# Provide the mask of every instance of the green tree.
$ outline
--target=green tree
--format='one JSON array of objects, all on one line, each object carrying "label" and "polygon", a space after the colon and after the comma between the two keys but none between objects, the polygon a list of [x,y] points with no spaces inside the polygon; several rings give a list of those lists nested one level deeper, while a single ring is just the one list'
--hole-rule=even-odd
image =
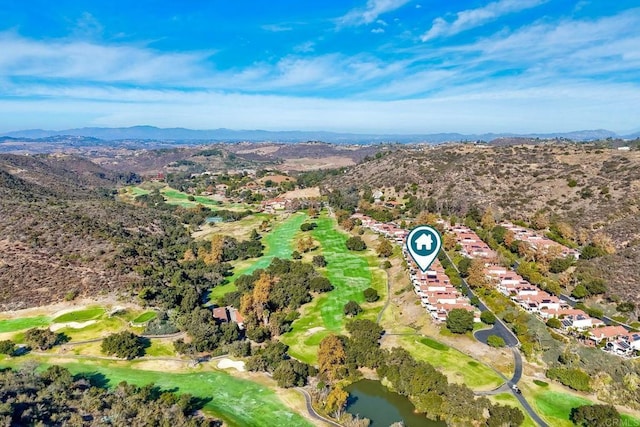
[{"label": "green tree", "polygon": [[572,409],[570,416],[571,421],[578,426],[593,427],[609,427],[615,425],[619,425],[620,419],[620,415],[617,410],[613,405],[607,405],[597,404],[595,405],[584,405]]},{"label": "green tree", "polygon": [[4,341],[0,341],[0,354],[10,355],[10,356],[14,354],[16,347],[14,342],[10,340],[2,340]]},{"label": "green tree", "polygon": [[326,258],[322,255],[314,255],[312,259],[312,264],[316,267],[321,267],[319,268],[326,267],[327,263]]},{"label": "green tree", "polygon": [[574,298],[575,298],[581,299],[586,297],[590,294],[589,293],[584,285],[580,284],[578,284],[573,290],[571,294]]},{"label": "green tree", "polygon": [[629,301],[625,301],[627,302],[622,302],[618,304],[616,308],[618,312],[625,313],[632,312],[634,311],[636,307],[634,303]]},{"label": "green tree", "polygon": [[273,373],[273,379],[277,381],[279,387],[287,388],[294,387],[301,387],[307,385],[307,378],[316,374],[317,372],[315,368],[305,363],[302,363],[294,359],[286,359],[279,363]]},{"label": "green tree", "polygon": [[374,302],[378,300],[379,298],[378,292],[374,289],[372,288],[368,288],[363,291],[364,297],[367,302]]},{"label": "green tree", "polygon": [[383,238],[379,244],[376,250],[379,257],[390,257],[393,253],[393,246],[389,241],[389,240]]},{"label": "green tree", "polygon": [[317,292],[325,292],[332,291],[333,287],[330,281],[326,277],[322,276],[316,276],[310,280],[309,284],[310,290]]},{"label": "green tree", "polygon": [[487,343],[489,346],[498,348],[505,347],[506,344],[503,338],[496,335],[490,335],[487,339]]},{"label": "green tree", "polygon": [[508,230],[505,227],[497,225],[499,226],[495,226],[492,230],[492,235],[496,242],[500,244],[504,244],[505,240],[505,237]]},{"label": "green tree", "polygon": [[480,316],[481,321],[485,323],[485,324],[492,325],[496,322],[496,316],[490,311],[483,311]]},{"label": "green tree", "polygon": [[557,318],[553,317],[553,318],[548,319],[546,323],[547,326],[554,329],[558,329],[562,327],[561,321]]},{"label": "green tree", "polygon": [[367,247],[365,243],[360,236],[353,236],[348,239],[347,238],[346,245],[349,250],[356,251],[364,251]]},{"label": "green tree", "polygon": [[567,257],[563,257],[552,259],[549,265],[549,270],[553,273],[557,274],[565,271],[574,264],[574,260],[572,257],[568,256]]},{"label": "green tree", "polygon": [[360,313],[362,312],[362,308],[360,306],[356,301],[350,300],[350,301],[346,303],[343,310],[345,315],[352,316],[356,316]]},{"label": "green tree", "polygon": [[565,385],[575,390],[582,391],[591,391],[590,382],[591,376],[579,368],[556,367],[547,370],[546,374],[548,378],[556,379]]},{"label": "green tree", "polygon": [[107,336],[102,342],[101,349],[104,354],[111,355],[126,359],[132,359],[144,355],[144,350],[147,345],[142,337],[140,337],[129,331],[125,331]]},{"label": "green tree", "polygon": [[487,427],[516,427],[521,425],[524,421],[524,415],[520,409],[504,405],[495,404],[491,406],[489,409],[490,416],[487,422]]},{"label": "green tree", "polygon": [[446,327],[452,332],[458,334],[462,334],[467,332],[473,330],[474,316],[472,312],[464,309],[454,309],[449,312],[446,322]]},{"label": "green tree", "polygon": [[25,342],[30,346],[43,351],[50,349],[56,345],[66,342],[69,339],[63,334],[53,332],[48,329],[40,329],[34,328],[25,332]]},{"label": "green tree", "polygon": [[468,277],[469,275],[469,270],[471,266],[472,262],[472,259],[467,257],[462,257],[462,258],[458,263],[458,268],[461,276],[464,277]]},{"label": "green tree", "polygon": [[597,246],[592,243],[584,247],[581,252],[581,259],[588,260],[606,255],[608,253],[602,248]]}]

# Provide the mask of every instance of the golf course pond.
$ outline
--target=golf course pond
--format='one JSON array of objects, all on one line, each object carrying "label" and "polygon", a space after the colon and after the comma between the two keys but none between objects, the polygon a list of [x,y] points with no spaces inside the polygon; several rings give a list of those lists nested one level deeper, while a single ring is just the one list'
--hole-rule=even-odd
[{"label": "golf course pond", "polygon": [[347,406],[347,411],[354,415],[358,415],[362,418],[367,418],[371,420],[370,427],[386,427],[396,422],[403,421],[405,427],[445,427],[446,423],[428,419],[424,415],[416,413],[414,405],[406,397],[391,391],[387,388],[379,381],[364,379],[347,386],[345,389],[350,395]]}]

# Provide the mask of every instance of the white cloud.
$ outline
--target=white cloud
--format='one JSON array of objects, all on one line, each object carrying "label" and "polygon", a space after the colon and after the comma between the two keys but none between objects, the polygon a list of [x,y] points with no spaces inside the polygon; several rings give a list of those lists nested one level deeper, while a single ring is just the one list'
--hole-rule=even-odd
[{"label": "white cloud", "polygon": [[315,42],[309,41],[297,45],[293,48],[294,52],[301,53],[309,53],[314,51],[315,49]]},{"label": "white cloud", "polygon": [[81,16],[76,22],[73,31],[74,36],[78,37],[93,38],[97,38],[103,35],[104,29],[103,25],[89,12],[84,12]]},{"label": "white cloud", "polygon": [[474,62],[499,63],[504,68],[516,66],[527,68],[540,74],[564,76],[596,76],[606,69],[610,74],[609,78],[617,78],[615,71],[636,71],[640,66],[640,37],[636,30],[640,24],[640,9],[632,9],[614,16],[604,17],[597,20],[566,20],[552,24],[541,22],[530,25],[508,34],[499,34],[470,44],[444,49],[450,55],[473,55]]},{"label": "white cloud", "polygon": [[495,20],[505,15],[531,8],[536,7],[545,3],[550,0],[498,0],[480,8],[465,10],[457,13],[454,20],[450,22],[441,17],[434,19],[431,27],[426,33],[422,35],[421,40],[424,42],[437,38],[450,36],[483,25],[488,22]]},{"label": "white cloud", "polygon": [[368,0],[366,6],[362,8],[353,9],[343,16],[337,19],[338,26],[355,26],[373,23],[383,14],[396,10],[408,3],[411,0]]},{"label": "white cloud", "polygon": [[[108,44],[67,39],[36,41],[11,33],[0,33],[0,130],[34,127],[125,126],[143,123],[200,128],[326,129],[343,131],[412,133],[449,131],[476,132],[490,131],[543,132],[599,127],[616,131],[638,128],[636,111],[640,111],[640,85],[636,76],[640,65],[640,8],[600,19],[566,19],[560,22],[540,21],[512,31],[505,31],[469,44],[437,48],[424,43],[393,52],[404,60],[389,60],[369,54],[312,54],[313,42],[299,44],[293,54],[272,62],[262,62],[231,70],[218,69],[211,61],[211,52],[163,53],[142,45]],[[391,39],[385,49],[395,48]],[[371,24],[372,30],[384,28]]]},{"label": "white cloud", "polygon": [[382,28],[375,28],[371,30],[371,33],[378,34],[383,33],[386,31]]},{"label": "white cloud", "polygon": [[0,74],[5,76],[46,78],[138,83],[162,83],[188,80],[200,76],[204,71],[204,61],[214,52],[182,53],[161,53],[145,47],[126,45],[105,45],[92,42],[60,40],[44,42],[20,37],[12,33],[0,33]]},{"label": "white cloud", "polygon": [[408,133],[457,131],[462,132],[540,132],[565,131],[588,128],[629,129],[637,127],[637,121],[629,111],[639,111],[640,88],[627,84],[559,83],[543,88],[512,89],[505,84],[497,88],[466,88],[458,92],[428,98],[391,101],[307,98],[267,95],[252,95],[211,91],[195,91],[120,89],[76,86],[63,89],[44,87],[27,89],[25,93],[39,93],[40,99],[0,99],[0,113],[5,119],[0,131],[37,127],[60,128],[82,126],[130,126],[143,123],[163,127],[181,126],[199,129],[219,128],[282,130],[286,129]]},{"label": "white cloud", "polygon": [[263,30],[273,32],[283,32],[292,31],[293,27],[289,25],[279,24],[267,24],[267,25],[260,26]]}]

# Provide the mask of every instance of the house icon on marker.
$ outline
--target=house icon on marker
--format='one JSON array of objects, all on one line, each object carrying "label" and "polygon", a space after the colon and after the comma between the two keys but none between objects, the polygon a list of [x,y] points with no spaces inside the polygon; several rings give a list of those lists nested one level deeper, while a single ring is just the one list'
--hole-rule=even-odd
[{"label": "house icon on marker", "polygon": [[431,252],[434,244],[431,234],[426,233],[422,233],[415,241],[415,244],[418,251],[424,251]]}]

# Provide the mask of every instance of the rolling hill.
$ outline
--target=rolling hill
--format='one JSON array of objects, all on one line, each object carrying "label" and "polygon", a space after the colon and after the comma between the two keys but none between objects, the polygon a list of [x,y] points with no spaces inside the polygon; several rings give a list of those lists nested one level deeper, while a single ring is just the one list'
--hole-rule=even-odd
[{"label": "rolling hill", "polygon": [[640,150],[623,151],[590,145],[563,144],[497,146],[458,144],[421,148],[403,148],[348,169],[346,173],[325,183],[328,189],[366,188],[383,189],[386,197],[400,198],[414,194],[426,202],[431,199],[431,206],[444,213],[463,215],[474,205],[483,210],[490,207],[494,212],[505,218],[529,221],[537,213],[572,224],[577,240],[587,240],[598,232],[611,238],[617,253],[589,261],[587,266],[608,282],[611,292],[640,302],[640,271],[637,267],[640,259]]},{"label": "rolling hill", "polygon": [[132,267],[145,260],[145,256],[131,253],[127,241],[133,237],[161,236],[173,221],[169,214],[146,207],[138,207],[118,202],[113,198],[116,185],[137,180],[135,175],[110,172],[87,160],[71,156],[28,156],[0,155],[0,284],[0,310],[17,309],[60,300],[72,290],[82,296],[93,296],[116,289],[123,289],[140,279]]}]

